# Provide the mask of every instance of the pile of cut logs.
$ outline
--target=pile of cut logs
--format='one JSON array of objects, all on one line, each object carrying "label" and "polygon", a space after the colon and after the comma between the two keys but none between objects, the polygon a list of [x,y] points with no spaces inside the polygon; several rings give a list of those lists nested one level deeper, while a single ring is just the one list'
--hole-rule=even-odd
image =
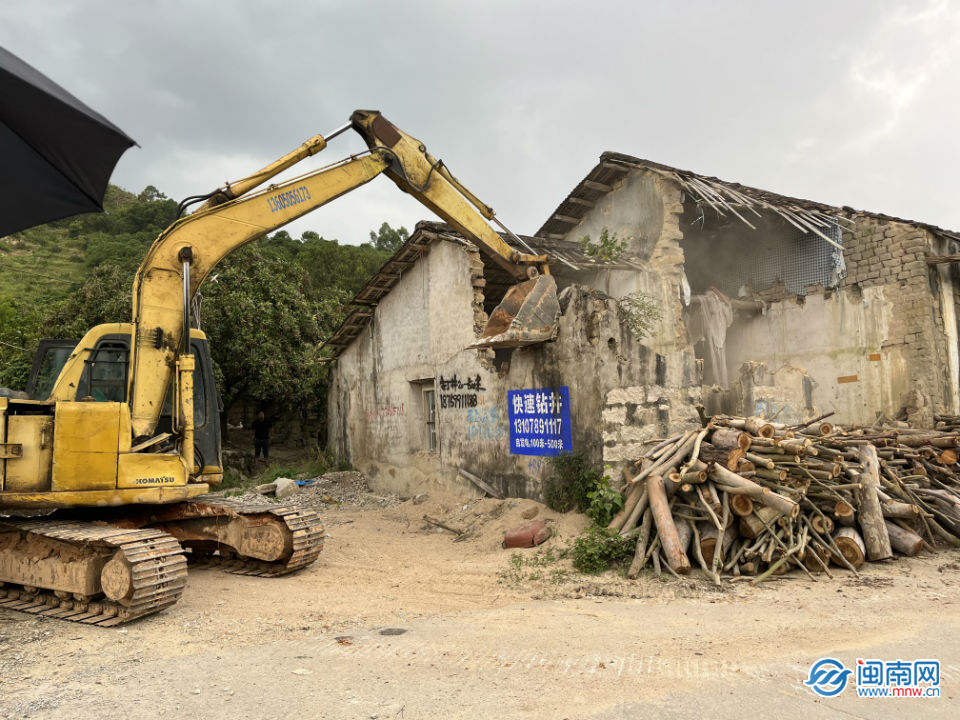
[{"label": "pile of cut logs", "polygon": [[831,575],[831,564],[856,573],[863,562],[890,559],[895,552],[909,557],[944,543],[960,548],[960,467],[957,463],[960,430],[926,430],[874,427],[844,429],[824,421],[828,415],[802,425],[787,426],[754,418],[719,416],[704,420],[704,427],[658,443],[626,473],[623,508],[609,525],[623,536],[637,538],[636,552],[627,576],[632,579],[650,563],[658,576],[663,569],[677,575],[689,573],[694,562],[718,585],[724,575],[760,582],[794,568],[815,579],[815,572]]}]

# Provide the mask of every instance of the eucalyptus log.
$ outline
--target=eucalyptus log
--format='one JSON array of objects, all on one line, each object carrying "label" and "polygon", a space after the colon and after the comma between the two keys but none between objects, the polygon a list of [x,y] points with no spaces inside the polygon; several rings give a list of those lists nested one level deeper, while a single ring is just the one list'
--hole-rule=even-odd
[{"label": "eucalyptus log", "polygon": [[802,561],[807,569],[814,572],[829,572],[828,566],[830,557],[830,551],[818,542],[812,541],[806,547]]},{"label": "eucalyptus log", "polygon": [[[646,496],[647,492],[645,484],[637,483],[631,487],[629,491],[623,507],[613,518],[608,525],[608,529],[621,530],[626,522],[631,516],[642,498]],[[638,518],[642,508],[636,515]]]},{"label": "eucalyptus log", "polygon": [[[700,535],[700,551],[707,566],[712,567],[714,563],[714,555],[717,551],[717,543],[718,531],[716,527],[707,523],[701,523],[698,527]],[[736,537],[737,533],[732,527],[728,527],[724,533],[719,553],[720,562],[722,563],[731,544]]]},{"label": "eucalyptus log", "polygon": [[923,541],[919,534],[891,522],[887,520],[886,525],[892,548],[901,554],[912,557],[918,555],[923,546]]},{"label": "eucalyptus log", "polygon": [[667,499],[663,479],[660,475],[650,475],[647,484],[650,506],[655,524],[667,559],[672,569],[679,574],[689,574],[691,567],[688,557],[680,545],[680,541]]},{"label": "eucalyptus log", "polygon": [[[855,568],[860,567],[865,562],[866,556],[866,549],[862,538],[855,528],[851,527],[841,527],[836,532],[834,536],[834,541],[844,558]],[[834,558],[837,563],[841,564],[840,559]]]},{"label": "eucalyptus log", "polygon": [[722,428],[715,429],[710,438],[710,443],[715,447],[728,450],[736,448],[739,448],[745,451],[749,449],[751,444],[751,438],[747,433],[733,428]]},{"label": "eucalyptus log", "polygon": [[774,460],[767,456],[763,456],[749,452],[745,454],[745,459],[755,464],[755,466],[764,468],[769,470],[773,470],[775,466]]},{"label": "eucalyptus log", "polygon": [[789,517],[796,517],[799,513],[799,505],[791,499],[773,492],[716,464],[711,471],[711,476],[718,484],[736,489],[745,490],[750,497],[769,507],[773,507],[783,514]]},{"label": "eucalyptus log", "polygon": [[755,508],[754,512],[750,515],[741,517],[739,523],[739,531],[742,536],[749,539],[755,539],[761,536],[765,532],[767,527],[772,525],[781,514],[776,509],[765,506]]},{"label": "eucalyptus log", "polygon": [[878,493],[880,487],[879,462],[874,445],[864,445],[859,447],[859,459],[863,470],[860,479],[862,487],[857,493],[859,504],[858,520],[862,531],[867,558],[872,561],[876,561],[892,557],[892,551]]},{"label": "eucalyptus log", "polygon": [[776,428],[771,424],[760,417],[745,418],[743,429],[752,435],[765,438],[772,438],[776,432]]},{"label": "eucalyptus log", "polygon": [[640,526],[640,531],[634,557],[627,574],[627,579],[636,579],[644,562],[652,525],[652,513],[649,508],[644,511],[642,520]]},{"label": "eucalyptus log", "polygon": [[883,516],[887,518],[916,519],[919,513],[919,508],[915,505],[905,502],[895,501],[891,499],[880,503]]},{"label": "eucalyptus log", "polygon": [[856,514],[854,508],[849,502],[842,500],[838,500],[833,507],[833,514],[836,524],[844,526],[853,526],[856,521]]},{"label": "eucalyptus log", "polygon": [[811,524],[816,531],[822,535],[832,534],[834,527],[834,523],[827,515],[816,515],[811,520]]},{"label": "eucalyptus log", "polygon": [[751,498],[746,495],[732,495],[730,499],[731,507],[734,514],[740,517],[745,517],[750,515],[754,510],[754,504]]}]

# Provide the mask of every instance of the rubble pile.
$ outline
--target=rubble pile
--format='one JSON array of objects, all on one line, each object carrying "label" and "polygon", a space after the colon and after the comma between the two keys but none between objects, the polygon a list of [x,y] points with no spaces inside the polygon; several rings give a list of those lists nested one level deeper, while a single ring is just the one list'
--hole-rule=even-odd
[{"label": "rubble pile", "polygon": [[274,481],[257,486],[240,498],[244,501],[271,504],[277,500],[286,505],[293,505],[318,510],[326,508],[351,507],[371,507],[382,508],[391,507],[400,503],[402,499],[396,495],[379,495],[372,492],[363,474],[356,471],[329,472],[319,477],[278,478]]},{"label": "rubble pile", "polygon": [[877,427],[843,428],[818,419],[797,427],[767,422],[760,418],[717,416],[705,420],[703,429],[668,439],[653,447],[627,471],[623,508],[608,526],[624,536],[637,538],[636,552],[627,576],[634,579],[649,563],[657,574],[663,569],[678,575],[688,573],[695,563],[719,585],[721,575],[750,578],[755,582],[795,569],[814,577],[814,573],[829,573],[832,565],[854,571],[866,561],[885,560],[897,554],[911,556],[945,543],[960,548],[960,467],[957,463],[960,427],[943,425],[941,430]]}]

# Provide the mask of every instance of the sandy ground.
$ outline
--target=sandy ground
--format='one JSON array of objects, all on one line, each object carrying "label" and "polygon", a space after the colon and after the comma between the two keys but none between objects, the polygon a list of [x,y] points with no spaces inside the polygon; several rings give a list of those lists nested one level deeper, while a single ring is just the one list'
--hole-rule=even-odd
[{"label": "sandy ground", "polygon": [[[634,583],[610,574],[598,578],[576,575],[564,559],[544,566],[541,577],[517,580],[509,552],[499,548],[504,529],[522,524],[534,508],[556,531],[542,550],[560,551],[586,524],[581,515],[559,515],[532,501],[466,501],[424,495],[397,505],[395,499],[354,493],[360,502],[333,504],[329,492],[317,490],[329,538],[318,563],[294,576],[271,580],[230,575],[213,568],[192,569],[186,594],[176,607],[121,629],[101,629],[0,610],[0,717],[19,718],[237,718],[473,718],[796,717],[813,712],[818,717],[960,717],[960,554],[953,552],[868,566],[859,580],[842,571],[816,582],[795,573],[755,587],[733,582],[718,590],[696,574],[682,581],[644,576]],[[851,691],[824,701],[802,685],[812,662],[828,655],[852,667],[859,658],[933,658],[942,661],[941,699],[860,700]],[[425,514],[468,532],[465,540],[422,521]]]}]

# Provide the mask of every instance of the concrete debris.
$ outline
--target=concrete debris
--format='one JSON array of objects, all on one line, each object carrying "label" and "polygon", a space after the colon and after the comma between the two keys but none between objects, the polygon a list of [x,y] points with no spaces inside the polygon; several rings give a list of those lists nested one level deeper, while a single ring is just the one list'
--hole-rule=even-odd
[{"label": "concrete debris", "polygon": [[287,498],[298,493],[300,489],[295,480],[290,478],[277,478],[275,481],[275,487],[274,494],[279,499]]}]

